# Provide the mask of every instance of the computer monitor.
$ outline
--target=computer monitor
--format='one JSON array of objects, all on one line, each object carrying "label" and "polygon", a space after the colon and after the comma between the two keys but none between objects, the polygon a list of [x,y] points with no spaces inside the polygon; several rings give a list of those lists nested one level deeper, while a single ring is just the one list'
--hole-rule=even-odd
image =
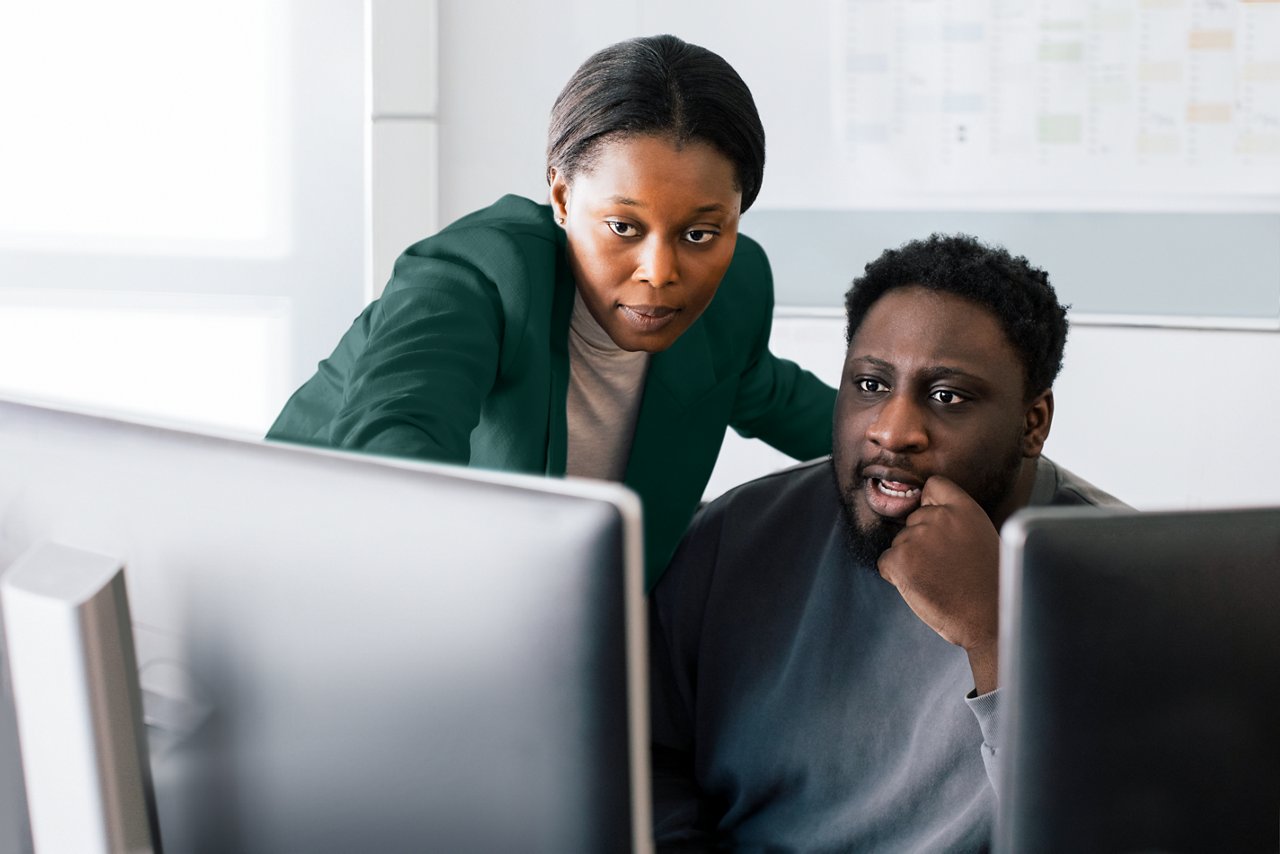
[{"label": "computer monitor", "polygon": [[1002,735],[1000,812],[997,824],[997,850],[1005,852],[1274,852],[1280,849],[1280,508],[1134,514],[1083,508],[1046,508],[1018,513],[1002,531]]},{"label": "computer monitor", "polygon": [[[169,852],[621,851],[649,849],[646,674],[638,499],[620,486],[503,475],[197,434],[0,401],[0,568],[42,541],[116,558],[125,566],[162,843]],[[13,710],[6,698],[0,713],[0,777],[15,789]],[[11,805],[8,827],[0,827],[0,851],[26,848]]]}]

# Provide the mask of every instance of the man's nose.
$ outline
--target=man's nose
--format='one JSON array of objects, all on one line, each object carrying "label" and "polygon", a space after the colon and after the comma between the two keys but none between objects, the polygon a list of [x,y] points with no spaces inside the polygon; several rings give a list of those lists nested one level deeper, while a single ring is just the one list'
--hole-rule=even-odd
[{"label": "man's nose", "polygon": [[893,394],[883,403],[867,431],[867,438],[876,445],[890,451],[898,452],[919,451],[927,447],[929,441],[924,414],[919,405],[906,396]]}]

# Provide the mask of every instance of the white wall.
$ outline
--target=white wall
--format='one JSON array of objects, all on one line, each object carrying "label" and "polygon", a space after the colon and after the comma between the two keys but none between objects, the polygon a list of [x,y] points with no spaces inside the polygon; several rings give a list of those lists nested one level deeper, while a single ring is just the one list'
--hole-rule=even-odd
[{"label": "white wall", "polygon": [[365,8],[359,0],[231,0],[185,3],[145,0],[106,5],[89,0],[0,4],[0,333],[0,392],[156,419],[261,434],[292,390],[308,376],[362,307],[367,296]]},{"label": "white wall", "polygon": [[186,3],[143,0],[107,7],[92,0],[47,0],[39,4],[0,4],[0,339],[0,394],[259,436],[383,283],[403,246],[436,230],[436,12],[432,0],[232,0]]},{"label": "white wall", "polygon": [[1280,504],[1280,446],[1272,439],[1280,425],[1280,398],[1271,392],[1276,386],[1274,371],[1280,364],[1280,334],[1273,332],[1240,332],[1201,330],[1082,327],[1071,332],[1064,371],[1056,389],[1057,412],[1048,452],[1078,473],[1142,509]]},{"label": "white wall", "polygon": [[381,294],[397,256],[408,245],[438,229],[437,199],[438,173],[437,4],[431,0],[365,0],[369,14],[370,116],[370,161],[369,165],[371,277],[368,297]]}]

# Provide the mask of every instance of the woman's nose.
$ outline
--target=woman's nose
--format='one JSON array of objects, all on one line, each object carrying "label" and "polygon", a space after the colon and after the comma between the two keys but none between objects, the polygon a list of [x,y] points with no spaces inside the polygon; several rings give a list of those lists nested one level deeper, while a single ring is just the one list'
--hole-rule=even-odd
[{"label": "woman's nose", "polygon": [[668,240],[652,236],[641,246],[639,262],[634,276],[637,280],[656,288],[676,284],[678,280],[678,260],[676,250]]}]

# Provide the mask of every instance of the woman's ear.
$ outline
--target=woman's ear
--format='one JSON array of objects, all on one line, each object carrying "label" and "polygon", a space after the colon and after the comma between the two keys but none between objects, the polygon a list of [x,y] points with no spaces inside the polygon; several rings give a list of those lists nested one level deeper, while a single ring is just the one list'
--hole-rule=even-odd
[{"label": "woman's ear", "polygon": [[1029,405],[1024,416],[1024,427],[1022,437],[1022,454],[1025,459],[1039,457],[1050,432],[1054,409],[1054,401],[1052,389],[1048,389],[1037,396]]},{"label": "woman's ear", "polygon": [[568,215],[569,186],[562,173],[554,167],[550,167],[548,171],[549,188],[549,197],[555,219],[558,224],[563,225]]}]

